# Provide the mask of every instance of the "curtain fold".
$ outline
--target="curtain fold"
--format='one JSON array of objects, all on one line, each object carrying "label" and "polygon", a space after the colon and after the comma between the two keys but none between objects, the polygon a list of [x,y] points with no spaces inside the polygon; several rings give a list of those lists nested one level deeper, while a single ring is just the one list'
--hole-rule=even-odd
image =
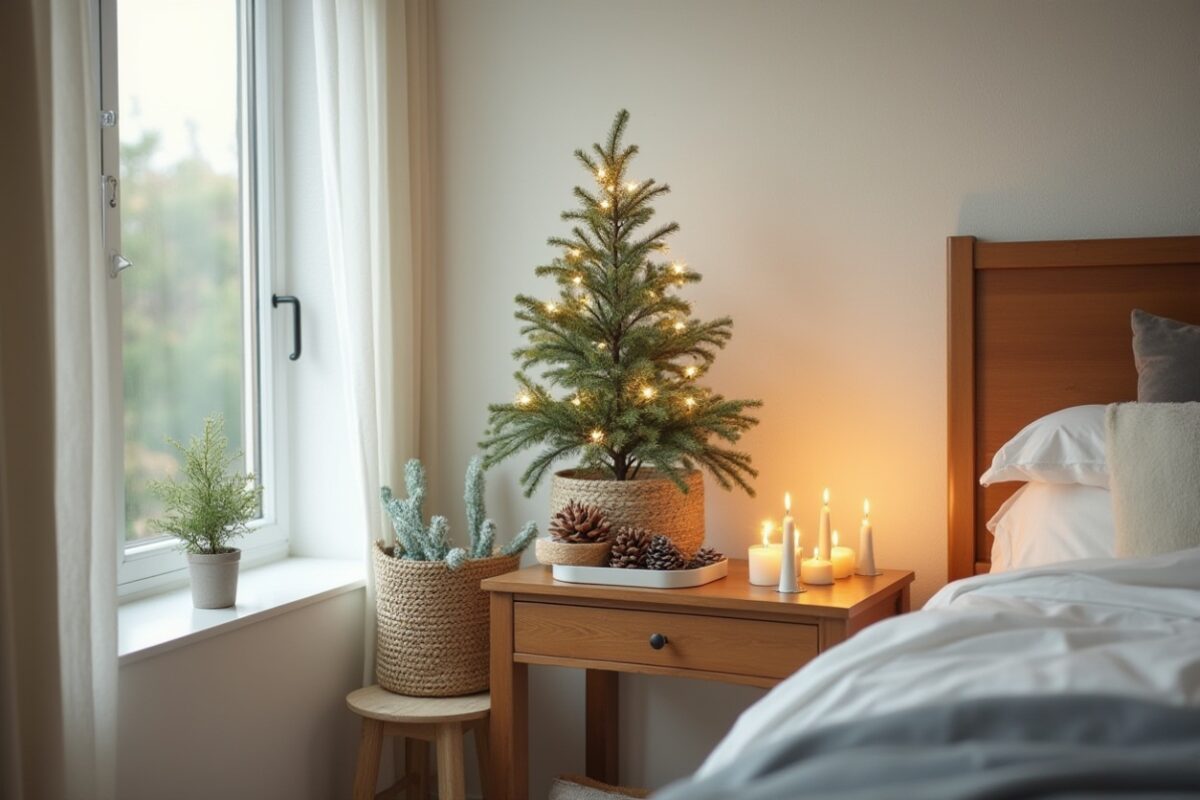
[{"label": "curtain fold", "polygon": [[359,531],[368,573],[364,683],[373,683],[375,646],[374,579],[369,565],[374,540],[390,541],[392,535],[379,502],[379,487],[402,481],[402,462],[417,455],[421,361],[421,286],[430,261],[414,258],[412,219],[416,208],[425,206],[414,193],[410,176],[412,118],[409,105],[408,39],[414,35],[405,4],[383,0],[313,0],[319,136],[325,211],[339,353],[347,378],[344,388],[358,491],[351,529]]},{"label": "curtain fold", "polygon": [[[93,5],[85,0],[9,3],[5,14],[29,16],[4,27],[11,36],[24,33],[30,46],[15,51],[31,58],[22,71],[11,63],[5,72],[35,86],[34,105],[9,111],[11,122],[36,129],[36,143],[17,155],[38,167],[33,191],[15,190],[26,224],[5,241],[26,241],[31,252],[6,268],[1,336],[3,426],[0,430],[0,496],[3,500],[0,622],[3,626],[5,701],[0,707],[4,734],[4,797],[105,799],[115,797],[117,658],[116,646],[117,454],[113,390],[119,365],[110,363],[110,312],[113,288],[104,268],[100,223],[98,110]],[[5,59],[16,57],[8,46]]]}]

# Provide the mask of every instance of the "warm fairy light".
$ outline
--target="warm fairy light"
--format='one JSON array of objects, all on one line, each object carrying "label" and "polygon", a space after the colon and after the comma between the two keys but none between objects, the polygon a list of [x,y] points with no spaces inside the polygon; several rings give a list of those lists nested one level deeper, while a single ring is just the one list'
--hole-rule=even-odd
[{"label": "warm fairy light", "polygon": [[864,499],[863,508],[864,522],[869,518],[870,508],[870,504],[868,499]]},{"label": "warm fairy light", "polygon": [[575,248],[570,251],[571,256],[574,258],[579,258],[582,254],[582,250],[578,248]]},{"label": "warm fairy light", "polygon": [[604,209],[608,209],[609,208],[611,204],[609,200],[606,199],[602,201],[601,200],[600,207]]},{"label": "warm fairy light", "polygon": [[695,398],[689,396],[689,397],[684,398],[684,402],[686,406],[690,409],[695,407],[696,403]]},{"label": "warm fairy light", "polygon": [[824,505],[828,506],[830,499],[830,492],[828,488],[825,488],[823,492],[822,501]]},{"label": "warm fairy light", "polygon": [[580,396],[576,394],[571,401],[572,405],[576,407],[580,407],[582,403],[582,400]]},{"label": "warm fairy light", "polygon": [[593,443],[599,443],[603,441],[604,437],[603,431],[596,429],[591,432],[590,438]]},{"label": "warm fairy light", "polygon": [[516,400],[517,405],[524,407],[530,405],[533,400],[532,396],[527,392],[522,392],[518,393]]},{"label": "warm fairy light", "polygon": [[652,300],[657,299],[657,297],[656,293],[652,290],[647,290],[647,297]]},{"label": "warm fairy light", "polygon": [[596,174],[597,178],[603,180],[606,176],[606,171],[602,166],[596,170]]},{"label": "warm fairy light", "polygon": [[631,182],[626,184],[626,190],[631,193],[637,190],[640,185],[636,182]]},{"label": "warm fairy light", "polygon": [[546,312],[551,315],[556,314],[559,309],[557,304],[553,302],[547,302],[544,306]]},{"label": "warm fairy light", "polygon": [[645,399],[649,400],[655,398],[656,392],[654,388],[650,386],[644,386],[641,390],[641,396]]},{"label": "warm fairy light", "polygon": [[607,349],[607,343],[603,342],[597,342],[596,345],[598,349],[603,350]]},{"label": "warm fairy light", "polygon": [[676,275],[684,273],[685,268],[683,264],[678,262],[672,263],[672,270]]},{"label": "warm fairy light", "polygon": [[770,540],[774,527],[773,521],[769,520],[764,520],[762,524],[762,541],[764,547],[770,545]]},{"label": "warm fairy light", "polygon": [[682,321],[677,321],[674,325],[674,330],[678,332],[682,331],[686,328],[686,324]]},{"label": "warm fairy light", "polygon": [[697,374],[698,370],[696,366],[689,366],[685,368],[684,373],[685,377],[690,378],[694,378]]},{"label": "warm fairy light", "polygon": [[572,280],[575,285],[581,285],[584,278],[580,275],[575,275]]},{"label": "warm fairy light", "polygon": [[611,193],[615,191],[616,187],[615,185],[610,183],[606,187],[607,191]]}]

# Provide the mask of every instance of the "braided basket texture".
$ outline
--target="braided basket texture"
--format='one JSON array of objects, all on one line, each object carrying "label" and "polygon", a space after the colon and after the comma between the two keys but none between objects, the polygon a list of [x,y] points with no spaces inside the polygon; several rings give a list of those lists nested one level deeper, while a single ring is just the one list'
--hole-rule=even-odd
[{"label": "braided basket texture", "polygon": [[468,560],[458,571],[451,571],[444,562],[415,561],[395,558],[377,541],[373,554],[376,583],[377,649],[376,677],[380,686],[388,691],[415,696],[458,696],[486,691],[489,687],[489,597],[480,587],[481,580],[519,568],[520,555]]},{"label": "braided basket texture", "polygon": [[552,565],[559,564],[577,566],[607,566],[612,543],[606,540],[596,543],[569,543],[554,541],[546,536],[535,540],[535,551],[537,559],[542,565]]},{"label": "braided basket texture", "polygon": [[573,500],[599,507],[605,514],[614,530],[624,525],[638,527],[669,537],[688,560],[701,546],[705,537],[703,477],[700,471],[691,471],[684,479],[690,490],[683,494],[673,482],[650,469],[642,469],[637,479],[624,481],[605,479],[601,473],[582,470],[565,470],[554,474],[551,493],[551,516]]}]

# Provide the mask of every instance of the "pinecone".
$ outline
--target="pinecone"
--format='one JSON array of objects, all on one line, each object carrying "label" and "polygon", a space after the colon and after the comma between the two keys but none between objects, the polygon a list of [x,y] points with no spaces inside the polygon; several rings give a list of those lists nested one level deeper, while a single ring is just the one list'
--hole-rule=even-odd
[{"label": "pinecone", "polygon": [[607,541],[610,535],[610,524],[600,509],[594,506],[582,504],[576,501],[572,501],[554,514],[549,525],[549,533],[555,541],[567,543],[596,543]]},{"label": "pinecone", "polygon": [[684,568],[687,562],[683,555],[671,540],[663,535],[654,535],[651,539],[646,551],[645,560],[646,569],[659,570],[674,570]]},{"label": "pinecone", "polygon": [[721,553],[712,548],[704,547],[699,550],[688,564],[688,569],[695,569],[711,565],[724,560],[725,556]]},{"label": "pinecone", "polygon": [[609,567],[638,569],[645,567],[646,552],[652,538],[653,534],[643,529],[630,526],[623,526],[617,530],[610,553]]}]

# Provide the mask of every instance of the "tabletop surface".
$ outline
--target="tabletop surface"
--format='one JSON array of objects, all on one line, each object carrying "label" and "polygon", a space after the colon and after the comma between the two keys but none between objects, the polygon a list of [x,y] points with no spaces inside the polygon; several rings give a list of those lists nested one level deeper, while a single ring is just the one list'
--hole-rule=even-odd
[{"label": "tabletop surface", "polygon": [[882,597],[900,592],[914,581],[914,572],[899,570],[884,570],[877,576],[854,575],[825,586],[803,585],[806,591],[796,594],[781,594],[774,587],[751,585],[748,580],[748,562],[743,559],[730,559],[727,577],[701,586],[682,589],[664,589],[568,583],[554,580],[550,567],[538,565],[486,579],[482,583],[483,590],[521,595],[531,595],[703,608],[793,614],[798,616],[851,617],[875,604]]}]

